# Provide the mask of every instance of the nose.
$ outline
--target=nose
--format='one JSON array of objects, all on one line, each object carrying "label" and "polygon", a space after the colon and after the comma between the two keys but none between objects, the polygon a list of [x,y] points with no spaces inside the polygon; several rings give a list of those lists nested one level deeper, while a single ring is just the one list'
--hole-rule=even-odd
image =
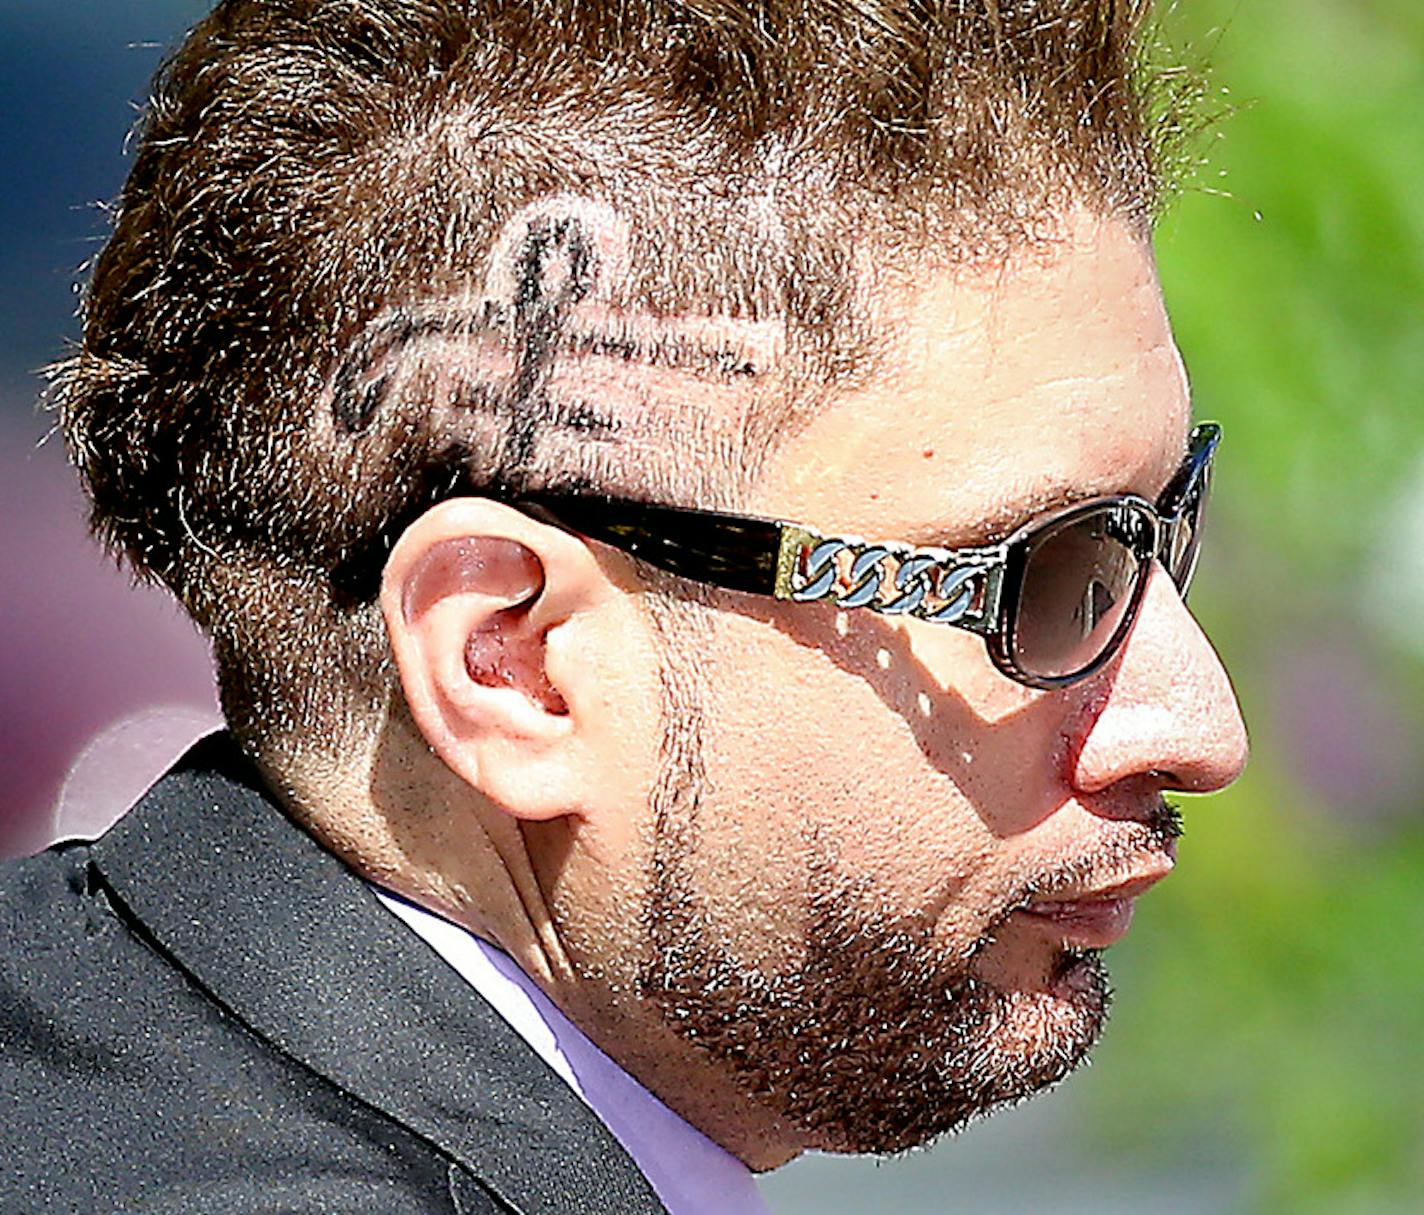
[{"label": "nose", "polygon": [[1162,787],[1189,792],[1214,792],[1232,783],[1244,767],[1248,750],[1247,734],[1234,691],[1217,654],[1160,565],[1153,566],[1141,610],[1118,657],[1097,679],[1098,696],[1091,697],[1070,735],[1071,779],[1075,789],[1095,794],[1124,779],[1149,777]]}]

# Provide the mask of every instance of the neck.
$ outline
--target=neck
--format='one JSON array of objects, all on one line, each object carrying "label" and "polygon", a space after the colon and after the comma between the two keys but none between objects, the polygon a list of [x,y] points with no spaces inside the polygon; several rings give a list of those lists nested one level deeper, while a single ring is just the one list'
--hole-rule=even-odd
[{"label": "neck", "polygon": [[344,747],[340,764],[261,764],[265,777],[294,819],[361,876],[457,924],[503,950],[600,1049],[683,1118],[757,1172],[780,1166],[800,1152],[790,1128],[739,1090],[705,1057],[672,1032],[654,1003],[638,995],[638,961],[647,951],[636,894],[610,875],[601,849],[586,848],[568,819],[524,824],[492,805],[436,759],[419,733],[398,717],[370,747]]}]

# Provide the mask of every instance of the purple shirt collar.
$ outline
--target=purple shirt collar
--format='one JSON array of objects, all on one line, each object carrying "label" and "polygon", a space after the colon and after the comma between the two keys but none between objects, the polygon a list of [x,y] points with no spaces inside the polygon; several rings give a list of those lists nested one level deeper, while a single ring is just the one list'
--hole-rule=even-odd
[{"label": "purple shirt collar", "polygon": [[605,1054],[563,1014],[507,954],[459,926],[382,889],[373,887],[380,900],[471,984],[553,1070],[560,1075],[589,1106],[625,1148],[671,1215],[771,1215],[747,1166],[677,1115]]}]

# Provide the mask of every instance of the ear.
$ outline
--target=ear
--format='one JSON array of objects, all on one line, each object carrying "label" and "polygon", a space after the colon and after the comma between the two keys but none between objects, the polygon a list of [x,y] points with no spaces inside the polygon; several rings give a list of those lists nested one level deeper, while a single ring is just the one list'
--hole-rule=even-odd
[{"label": "ear", "polygon": [[535,820],[580,813],[584,767],[576,713],[569,710],[587,691],[567,684],[579,678],[578,667],[564,664],[561,687],[550,680],[547,658],[550,636],[595,607],[615,590],[586,546],[575,537],[499,503],[469,497],[440,503],[406,528],[386,562],[380,601],[404,694],[415,724],[435,754],[458,776],[514,817]]}]

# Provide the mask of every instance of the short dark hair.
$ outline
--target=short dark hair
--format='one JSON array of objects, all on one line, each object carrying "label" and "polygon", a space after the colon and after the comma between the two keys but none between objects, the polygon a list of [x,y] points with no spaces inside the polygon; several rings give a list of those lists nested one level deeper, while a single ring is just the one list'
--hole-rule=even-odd
[{"label": "short dark hair", "polygon": [[[222,0],[160,70],[110,238],[86,294],[82,350],[52,370],[51,399],[91,498],[94,531],[144,574],[166,582],[213,639],[226,711],[238,734],[260,750],[298,737],[314,723],[385,704],[393,688],[375,593],[382,557],[408,520],[449,492],[561,478],[674,501],[736,490],[687,481],[687,468],[751,476],[754,451],[786,430],[804,402],[862,368],[874,353],[855,301],[874,250],[902,249],[951,261],[1003,255],[1070,201],[1147,226],[1161,188],[1153,73],[1144,71],[1142,0]],[[667,432],[668,467],[611,459],[597,444],[597,414],[514,383],[570,335],[551,328],[562,305],[536,284],[557,247],[564,292],[579,292],[592,240],[560,206],[530,219],[519,257],[533,276],[504,312],[443,315],[438,293],[482,277],[508,217],[544,198],[603,202],[630,222],[628,274],[611,306],[780,323],[789,374],[759,398],[739,451],[699,452],[695,435]],[[461,388],[499,416],[506,439],[481,438],[418,406],[428,382],[397,394],[378,372],[383,350],[460,327],[524,348],[503,380]],[[521,441],[543,410],[589,440],[555,469]],[[749,371],[738,350],[691,349],[715,377]],[[583,349],[633,357],[622,332],[578,334]]]}]

